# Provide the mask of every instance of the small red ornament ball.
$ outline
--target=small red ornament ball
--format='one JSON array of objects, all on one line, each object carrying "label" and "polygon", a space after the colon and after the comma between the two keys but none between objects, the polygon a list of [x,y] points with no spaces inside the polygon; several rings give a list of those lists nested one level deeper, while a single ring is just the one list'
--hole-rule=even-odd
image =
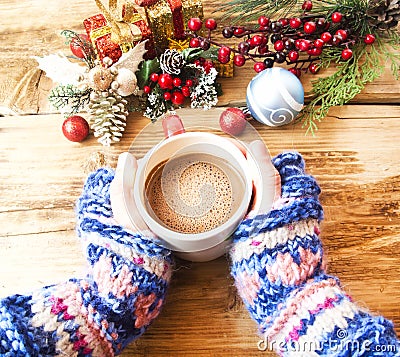
[{"label": "small red ornament ball", "polygon": [[223,131],[228,134],[234,136],[239,135],[245,130],[247,122],[246,117],[242,110],[238,108],[232,107],[233,108],[228,108],[221,113],[219,121],[220,126]]},{"label": "small red ornament ball", "polygon": [[191,18],[188,22],[188,28],[193,31],[198,31],[200,30],[202,26],[202,22],[200,18]]},{"label": "small red ornament ball", "polygon": [[84,140],[88,136],[89,132],[89,126],[87,121],[81,116],[76,115],[67,118],[62,125],[62,131],[64,135],[69,141],[76,142],[80,142]]},{"label": "small red ornament ball", "polygon": [[259,73],[266,69],[266,67],[264,63],[262,62],[256,62],[253,67],[255,71],[255,72]]},{"label": "small red ornament ball", "polygon": [[90,40],[87,34],[80,34],[78,35],[81,40],[80,42],[75,36],[71,41],[70,44],[70,49],[74,56],[78,57],[79,58],[84,58],[85,56],[84,50],[83,50],[81,41],[84,42],[90,42]]},{"label": "small red ornament ball", "polygon": [[310,21],[305,23],[303,28],[305,33],[307,34],[311,34],[315,32],[316,30],[316,23],[312,21]]},{"label": "small red ornament ball", "polygon": [[235,54],[233,61],[236,66],[241,67],[245,64],[246,60],[244,56],[239,54],[237,54],[236,56]]}]

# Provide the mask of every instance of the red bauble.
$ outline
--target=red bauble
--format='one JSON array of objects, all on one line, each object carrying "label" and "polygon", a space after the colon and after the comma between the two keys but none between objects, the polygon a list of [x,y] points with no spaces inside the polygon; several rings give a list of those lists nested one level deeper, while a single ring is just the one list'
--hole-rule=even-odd
[{"label": "red bauble", "polygon": [[367,34],[365,37],[364,42],[367,44],[373,44],[375,41],[375,36],[372,34]]},{"label": "red bauble", "polygon": [[172,77],[171,75],[167,73],[164,73],[160,75],[159,74],[158,83],[161,89],[172,89],[173,81]]},{"label": "red bauble", "polygon": [[193,31],[198,31],[200,30],[202,26],[202,22],[200,18],[191,18],[188,22],[188,28]]},{"label": "red bauble", "polygon": [[347,48],[342,51],[341,56],[343,60],[350,60],[348,59],[352,58],[353,54],[351,49]]},{"label": "red bauble", "polygon": [[217,23],[215,19],[209,18],[211,19],[207,19],[205,23],[205,27],[210,30],[215,30],[217,27]]},{"label": "red bauble", "polygon": [[181,93],[183,92],[178,91],[174,91],[171,96],[171,100],[173,104],[178,105],[182,105],[185,99],[185,96]]},{"label": "red bauble", "polygon": [[69,140],[73,142],[80,142],[84,140],[88,136],[89,132],[89,126],[86,120],[80,116],[76,115],[67,118],[62,125],[62,131],[65,137]]},{"label": "red bauble", "polygon": [[233,136],[239,135],[245,130],[247,122],[246,117],[242,110],[238,108],[228,108],[221,113],[219,123],[222,130],[226,133]]},{"label": "red bauble", "polygon": [[341,22],[343,15],[339,12],[334,12],[331,17],[333,23],[337,23]]},{"label": "red bauble", "polygon": [[[73,55],[79,58],[85,58],[85,53],[83,47],[82,49],[82,44],[77,38],[73,38],[70,43],[70,48]],[[90,43],[90,40],[87,34],[80,34],[78,35],[82,42],[85,42]]]}]

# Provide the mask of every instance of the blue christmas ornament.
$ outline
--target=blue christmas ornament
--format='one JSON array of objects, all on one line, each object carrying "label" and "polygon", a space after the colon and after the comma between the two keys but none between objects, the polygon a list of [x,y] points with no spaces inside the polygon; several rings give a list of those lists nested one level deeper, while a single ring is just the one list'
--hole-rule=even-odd
[{"label": "blue christmas ornament", "polygon": [[280,126],[290,123],[296,117],[303,107],[304,103],[304,89],[299,79],[293,74],[287,70],[279,67],[273,67],[262,71],[252,79],[247,88],[247,97],[246,95],[247,104],[252,116],[261,123],[271,126]]}]

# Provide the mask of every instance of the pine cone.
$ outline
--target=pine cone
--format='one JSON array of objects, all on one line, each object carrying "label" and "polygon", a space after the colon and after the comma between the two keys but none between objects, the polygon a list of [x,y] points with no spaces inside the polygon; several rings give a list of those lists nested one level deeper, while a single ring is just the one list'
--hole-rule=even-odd
[{"label": "pine cone", "polygon": [[386,30],[397,26],[400,19],[400,0],[371,0],[369,3],[369,8],[368,12],[370,24],[382,30]]},{"label": "pine cone", "polygon": [[91,127],[94,131],[94,136],[98,138],[98,142],[106,146],[110,146],[111,143],[119,141],[122,136],[122,132],[125,130],[127,113],[126,108],[127,101],[111,89],[107,91],[100,91],[92,92],[89,105],[89,112],[92,116],[91,121]]},{"label": "pine cone", "polygon": [[176,75],[180,74],[182,68],[185,64],[185,61],[181,53],[174,49],[168,49],[164,51],[164,52],[160,57],[160,66],[163,72],[174,75]]}]

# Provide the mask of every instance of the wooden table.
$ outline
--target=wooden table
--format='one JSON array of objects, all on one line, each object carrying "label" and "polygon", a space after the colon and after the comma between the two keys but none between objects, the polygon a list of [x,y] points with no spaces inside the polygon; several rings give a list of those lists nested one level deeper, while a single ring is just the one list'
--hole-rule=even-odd
[{"label": "wooden table", "polygon": [[[130,115],[125,135],[121,143],[108,149],[100,146],[92,137],[80,144],[68,142],[61,133],[62,116],[52,112],[45,98],[52,85],[29,56],[47,54],[66,49],[58,32],[65,28],[82,31],[81,20],[98,12],[93,1],[74,0],[63,2],[6,0],[1,2],[0,101],[1,113],[17,115],[0,117],[0,296],[15,293],[23,293],[42,286],[84,274],[84,261],[74,230],[75,223],[74,204],[80,194],[86,174],[84,167],[90,157],[102,153],[108,163],[114,165],[118,154],[127,150],[136,136],[150,122],[139,114]],[[259,124],[254,125],[274,156],[282,150],[294,149],[303,154],[309,170],[318,180],[322,189],[321,199],[325,209],[325,220],[322,226],[322,236],[328,258],[329,272],[340,277],[342,283],[358,303],[394,321],[398,334],[400,330],[400,187],[399,163],[400,111],[399,103],[400,83],[393,80],[387,68],[383,76],[365,89],[351,104],[331,110],[329,115],[320,125],[316,137],[305,136],[300,124],[273,129]],[[244,356],[269,355],[257,350],[256,326],[249,317],[237,295],[230,276],[228,258],[222,257],[209,263],[180,262],[174,276],[164,310],[145,335],[127,349],[123,356]],[[253,73],[249,67],[237,70],[235,78],[221,81],[225,92],[219,103],[220,107],[244,104],[246,86]],[[202,113],[186,109],[179,112],[183,119],[200,116],[217,120],[221,108]],[[209,0],[204,2],[206,15],[210,15],[218,2]],[[302,79],[308,91],[310,77]]]}]

